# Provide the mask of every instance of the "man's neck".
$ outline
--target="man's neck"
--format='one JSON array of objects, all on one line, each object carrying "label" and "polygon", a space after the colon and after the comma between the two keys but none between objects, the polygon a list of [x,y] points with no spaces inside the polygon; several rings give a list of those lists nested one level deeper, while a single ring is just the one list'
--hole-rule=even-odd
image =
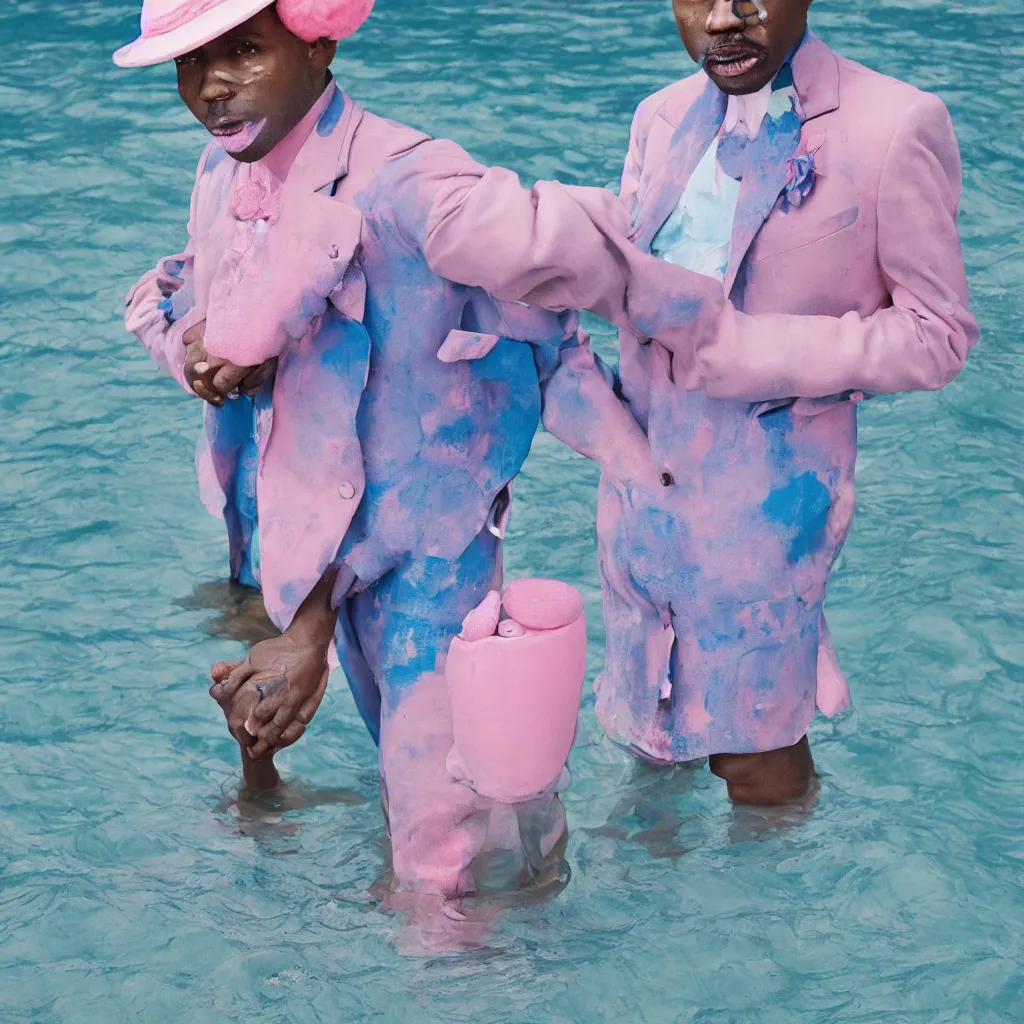
[{"label": "man's neck", "polygon": [[265,156],[258,162],[278,180],[283,182],[287,177],[297,155],[312,132],[315,125],[329,104],[336,88],[332,77],[328,75],[327,84],[319,96],[296,126]]},{"label": "man's neck", "polygon": [[774,79],[754,93],[729,96],[723,129],[726,134],[744,134],[751,138],[756,137],[769,106]]}]

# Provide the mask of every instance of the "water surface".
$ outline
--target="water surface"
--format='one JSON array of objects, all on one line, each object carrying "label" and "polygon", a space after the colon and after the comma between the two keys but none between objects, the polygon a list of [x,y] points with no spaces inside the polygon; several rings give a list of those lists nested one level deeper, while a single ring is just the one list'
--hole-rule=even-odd
[{"label": "water surface", "polygon": [[[790,829],[732,809],[708,772],[638,775],[600,735],[588,698],[572,763],[570,883],[557,897],[504,912],[480,954],[426,958],[400,956],[395,921],[374,902],[385,854],[372,747],[339,678],[307,739],[282,760],[310,806],[257,817],[235,808],[236,751],[204,690],[209,663],[242,650],[209,621],[231,611],[222,528],[200,508],[190,463],[199,413],[121,331],[120,308],[127,286],[160,255],[181,248],[194,162],[205,140],[176,99],[171,68],[119,73],[108,55],[136,29],[130,0],[26,0],[0,8],[0,172],[0,1020],[41,1022],[531,1022],[976,1023],[1024,1020],[1024,766],[1024,579],[1021,335],[1024,5],[892,0],[818,1],[812,19],[823,38],[846,54],[939,93],[951,108],[965,155],[962,231],[984,344],[947,392],[875,401],[863,409],[858,521],[831,588],[829,621],[859,709],[841,728],[818,722],[812,736],[823,788],[814,816]],[[372,110],[457,139],[482,160],[511,165],[525,177],[603,184],[617,177],[635,103],[689,69],[664,0],[524,0],[518,3],[380,1],[369,26],[342,46],[335,70],[346,89]],[[544,572],[575,582],[589,598],[592,671],[602,650],[592,517],[595,471],[542,435],[520,484],[507,560],[511,573]],[[598,347],[613,352],[611,334],[597,330]]]}]

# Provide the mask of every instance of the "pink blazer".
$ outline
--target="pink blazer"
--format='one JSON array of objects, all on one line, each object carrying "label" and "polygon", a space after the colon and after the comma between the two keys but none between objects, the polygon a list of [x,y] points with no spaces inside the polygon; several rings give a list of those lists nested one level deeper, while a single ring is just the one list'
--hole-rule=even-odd
[{"label": "pink blazer", "polygon": [[[968,307],[968,291],[956,225],[962,174],[957,143],[947,110],[938,98],[840,57],[811,33],[793,59],[794,82],[802,107],[801,152],[814,154],[815,190],[804,204],[784,214],[777,203],[786,179],[752,178],[743,182],[734,230],[724,307],[705,302],[692,325],[660,332],[657,316],[633,317],[639,332],[622,332],[623,375],[647,377],[657,353],[643,347],[641,334],[653,335],[674,354],[673,377],[678,387],[702,390],[710,396],[751,400],[821,398],[850,391],[878,394],[943,387],[957,375],[980,331]],[[709,83],[702,71],[647,98],[635,115],[620,198],[634,213],[633,239],[645,250],[672,210],[710,138],[703,138],[699,118],[686,119]]]}]

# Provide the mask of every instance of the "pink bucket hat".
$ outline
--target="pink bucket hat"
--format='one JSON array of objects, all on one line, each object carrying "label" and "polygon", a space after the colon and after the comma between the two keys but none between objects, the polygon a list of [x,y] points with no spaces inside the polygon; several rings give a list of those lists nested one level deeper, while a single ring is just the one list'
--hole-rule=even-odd
[{"label": "pink bucket hat", "polygon": [[[274,0],[144,0],[141,18],[141,34],[137,39],[116,51],[112,60],[121,67],[139,67],[157,64],[183,55],[209,42],[246,21],[271,4]],[[340,40],[354,33],[369,16],[375,0],[277,0],[277,10],[282,22],[289,31],[308,42],[321,38]]]}]

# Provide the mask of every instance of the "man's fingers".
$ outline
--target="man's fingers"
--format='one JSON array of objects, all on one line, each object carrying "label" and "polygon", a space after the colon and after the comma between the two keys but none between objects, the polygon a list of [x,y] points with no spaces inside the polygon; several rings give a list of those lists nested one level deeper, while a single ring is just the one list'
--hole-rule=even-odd
[{"label": "man's fingers", "polygon": [[295,718],[305,726],[311,722],[323,700],[329,680],[329,672],[325,671],[317,688],[311,696],[300,707]]},{"label": "man's fingers", "polygon": [[244,393],[252,394],[258,391],[270,376],[276,364],[276,360],[271,359],[257,367],[248,371],[238,385],[239,390]]},{"label": "man's fingers", "polygon": [[211,696],[220,704],[232,698],[240,688],[253,674],[251,665],[248,658],[238,663],[222,681],[215,683],[210,689]]},{"label": "man's fingers", "polygon": [[289,698],[285,676],[279,676],[267,681],[257,680],[257,685],[263,696],[253,715],[255,721],[261,726],[270,721]]},{"label": "man's fingers", "polygon": [[259,695],[253,688],[241,692],[231,706],[228,716],[229,729],[236,740],[242,745],[247,747],[253,743],[255,727],[251,720],[252,712],[259,702]]},{"label": "man's fingers", "polygon": [[182,336],[182,342],[187,347],[197,342],[201,342],[204,338],[205,334],[205,319],[187,329]]},{"label": "man's fingers", "polygon": [[212,380],[212,387],[222,395],[227,395],[236,388],[249,371],[249,368],[236,366],[230,363],[226,363],[215,371]]},{"label": "man's fingers", "polygon": [[198,397],[211,404],[218,407],[222,406],[224,402],[224,396],[208,387],[203,378],[197,377],[191,381],[192,389]]},{"label": "man's fingers", "polygon": [[282,733],[275,747],[271,749],[270,753],[275,755],[282,750],[296,743],[304,734],[308,727],[308,723],[304,723],[297,718],[288,725]]},{"label": "man's fingers", "polygon": [[294,744],[303,736],[309,724],[305,723],[296,718],[282,733],[279,739],[275,752]]},{"label": "man's fingers", "polygon": [[[275,752],[294,744],[304,733],[314,717],[324,697],[328,683],[329,673],[325,672],[314,693],[300,706],[292,720],[284,727],[271,751]],[[261,729],[258,742],[268,738]]]},{"label": "man's fingers", "polygon": [[216,682],[220,682],[227,678],[231,671],[241,665],[245,659],[242,659],[231,662],[225,661],[220,661],[214,664],[210,671],[211,678]]}]

